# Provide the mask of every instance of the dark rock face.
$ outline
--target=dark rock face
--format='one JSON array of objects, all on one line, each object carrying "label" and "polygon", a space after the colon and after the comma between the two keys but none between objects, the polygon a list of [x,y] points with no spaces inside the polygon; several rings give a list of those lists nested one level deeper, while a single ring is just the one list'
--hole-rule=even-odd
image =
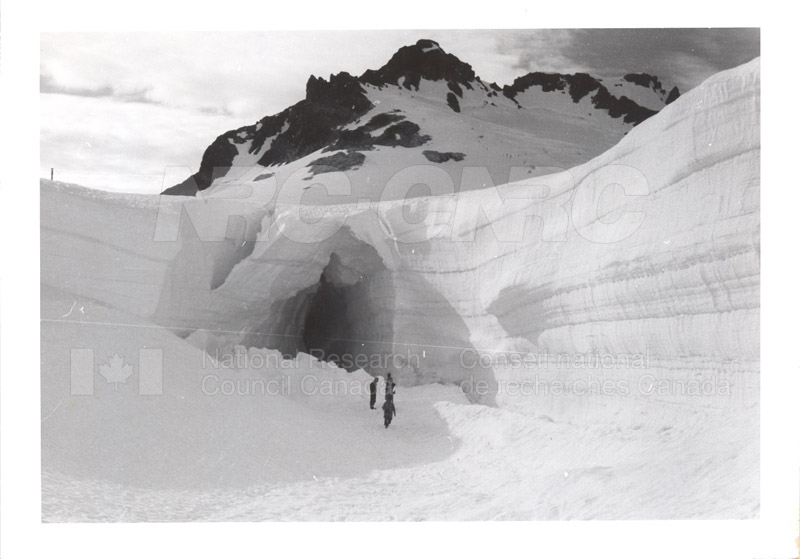
[{"label": "dark rock face", "polygon": [[341,133],[338,127],[352,122],[370,110],[372,105],[358,80],[344,72],[331,77],[329,82],[312,76],[308,81],[306,99],[288,109],[284,125],[288,127],[273,139],[270,149],[264,153],[258,163],[265,166],[291,162],[323,148],[336,141]]},{"label": "dark rock face", "polygon": [[630,73],[623,76],[623,80],[633,83],[642,87],[646,87],[658,92],[666,93],[659,79],[656,77],[646,73]]},{"label": "dark rock face", "polygon": [[161,193],[162,195],[185,196],[194,196],[197,194],[198,190],[197,186],[194,180],[194,176],[193,176],[180,183],[166,189]]},{"label": "dark rock face", "polygon": [[447,94],[447,104],[454,112],[459,113],[460,111],[460,106],[458,100],[454,94],[451,92]]},{"label": "dark rock face", "polygon": [[593,105],[599,109],[605,109],[612,118],[622,118],[625,123],[639,124],[658,112],[641,106],[625,96],[619,98],[612,96],[605,87],[601,87],[592,98]]},{"label": "dark rock face", "polygon": [[574,103],[580,102],[583,98],[592,93],[591,102],[595,108],[607,110],[609,115],[614,118],[622,117],[625,123],[639,124],[657,112],[641,106],[625,96],[619,98],[612,95],[606,87],[598,80],[585,73],[579,73],[568,75],[534,72],[516,79],[512,85],[503,87],[503,94],[516,102],[516,96],[532,87],[540,87],[544,92],[559,91],[564,91],[568,93]]},{"label": "dark rock face", "polygon": [[267,139],[276,136],[282,129],[291,111],[291,108],[272,116],[268,116],[259,121],[260,127],[256,132],[255,129],[258,125],[253,127],[253,142],[249,151],[250,154],[259,152]]},{"label": "dark rock face", "polygon": [[371,118],[365,127],[369,132],[376,130],[393,123],[400,121],[405,118],[396,112],[393,113],[380,113]]},{"label": "dark rock face", "polygon": [[370,110],[373,105],[366,96],[361,83],[354,77],[346,73],[331,76],[329,81],[311,76],[307,83],[305,99],[276,115],[266,117],[254,125],[228,132],[219,137],[206,149],[198,172],[182,183],[166,190],[162,194],[194,195],[198,190],[204,190],[217,178],[225,175],[232,165],[238,151],[235,145],[252,139],[250,153],[259,152],[268,138],[273,138],[272,144],[259,160],[259,164],[265,166],[291,162],[323,148],[336,140],[340,133],[338,127],[355,120]]},{"label": "dark rock face", "polygon": [[404,117],[395,113],[381,113],[371,118],[369,122],[357,128],[348,130],[341,130],[336,141],[322,151],[333,151],[345,149],[358,150],[372,150],[377,140],[370,134],[379,129],[387,126],[393,123],[404,121]]},{"label": "dark rock face", "polygon": [[463,91],[459,84],[455,82],[450,82],[449,81],[448,86],[452,93],[456,96],[460,98],[463,97]]},{"label": "dark rock face", "polygon": [[574,103],[578,103],[584,97],[593,91],[602,89],[605,89],[598,80],[585,73],[577,73],[567,78],[567,82],[569,85],[569,95]]},{"label": "dark rock face", "polygon": [[673,87],[668,94],[659,79],[656,77],[646,73],[630,73],[623,76],[624,80],[643,87],[649,88],[660,95],[665,101],[665,106],[675,101],[680,95],[680,93],[677,87]]},{"label": "dark rock face", "polygon": [[430,141],[431,137],[427,135],[421,135],[419,126],[412,122],[405,120],[387,128],[379,137],[374,140],[374,143],[378,145],[397,147],[397,146],[409,148],[421,146]]},{"label": "dark rock face", "polygon": [[465,154],[458,152],[440,152],[429,150],[424,150],[423,155],[430,161],[436,163],[444,163],[451,160],[458,162],[464,160],[466,156]]},{"label": "dark rock face", "polygon": [[[416,124],[407,120],[399,114],[382,113],[372,118],[368,123],[356,129],[340,131],[337,139],[323,151],[349,150],[364,151],[370,151],[377,145],[395,147],[404,147],[409,148],[421,146],[431,140],[430,136],[420,134],[420,127]],[[395,123],[386,127],[380,135],[375,138],[371,133],[387,125],[389,123]]]},{"label": "dark rock face", "polygon": [[317,159],[311,162],[309,166],[310,173],[313,175],[331,172],[341,171],[345,171],[357,168],[363,164],[365,160],[364,154],[356,151],[349,151]]},{"label": "dark rock face", "polygon": [[238,151],[232,141],[240,131],[236,130],[226,133],[220,136],[208,147],[204,153],[199,171],[181,183],[165,190],[163,194],[194,196],[197,192],[206,188],[217,178],[225,175],[230,167]]},{"label": "dark rock face", "polygon": [[665,102],[665,105],[669,105],[680,97],[680,93],[679,90],[677,86],[674,86],[668,95]]},{"label": "dark rock face", "polygon": [[435,41],[421,38],[415,45],[403,47],[382,67],[377,70],[367,70],[361,77],[361,81],[380,87],[387,85],[398,85],[401,78],[405,78],[402,85],[404,88],[418,90],[421,78],[434,81],[442,80],[472,88],[470,82],[474,81],[477,77],[471,66],[463,62],[453,55],[443,51]]},{"label": "dark rock face", "polygon": [[565,76],[558,74],[550,74],[539,72],[533,72],[515,79],[511,85],[507,85],[502,88],[503,94],[510,99],[514,99],[517,95],[533,86],[539,86],[545,92],[550,92],[558,90],[564,90],[567,84]]}]

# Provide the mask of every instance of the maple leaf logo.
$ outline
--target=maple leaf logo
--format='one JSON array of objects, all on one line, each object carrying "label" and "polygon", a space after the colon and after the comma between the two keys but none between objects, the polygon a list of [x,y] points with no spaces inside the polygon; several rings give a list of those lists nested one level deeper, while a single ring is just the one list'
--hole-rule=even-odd
[{"label": "maple leaf logo", "polygon": [[124,363],[124,359],[115,353],[114,356],[109,359],[107,363],[100,366],[99,369],[100,374],[105,378],[107,383],[114,383],[114,390],[117,391],[119,383],[126,383],[127,378],[131,376],[134,371],[132,366]]}]

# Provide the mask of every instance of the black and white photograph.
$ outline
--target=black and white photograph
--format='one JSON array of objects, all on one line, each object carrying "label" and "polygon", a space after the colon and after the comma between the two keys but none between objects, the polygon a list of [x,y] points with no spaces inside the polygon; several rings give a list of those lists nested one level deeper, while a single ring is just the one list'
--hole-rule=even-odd
[{"label": "black and white photograph", "polygon": [[[194,36],[68,34],[42,35],[41,311],[42,315],[42,507],[45,521],[294,520],[496,520],[753,518],[759,511],[759,34],[757,29],[476,30],[472,31],[289,33],[279,38],[288,51],[273,71],[299,77],[276,86],[266,71],[239,79],[251,66],[224,45],[261,55],[275,38],[264,34],[205,36],[209,56],[199,57]],[[333,66],[301,83],[299,67],[322,66],[331,43],[346,51],[350,69],[382,52],[385,62],[353,74]],[[197,75],[188,61],[216,55],[237,63]],[[278,103],[297,89],[293,104],[247,122],[247,116]],[[478,76],[473,57],[500,76],[501,83]],[[149,176],[184,160],[196,172],[182,178],[179,167]],[[200,134],[201,125],[246,122]]]},{"label": "black and white photograph", "polygon": [[[368,28],[290,29],[202,29],[112,30],[43,27],[38,34],[38,129],[39,169],[28,169],[39,235],[29,242],[36,337],[25,374],[35,377],[36,440],[27,442],[35,458],[37,528],[120,525],[265,526],[286,522],[313,540],[312,523],[379,523],[475,526],[519,520],[539,531],[551,526],[599,526],[605,521],[733,521],[749,527],[774,517],[767,492],[775,462],[765,448],[764,390],[782,391],[762,381],[762,331],[768,294],[762,290],[762,34],[760,25],[538,27],[530,16],[515,26],[395,28],[390,20]],[[13,323],[5,320],[10,288],[3,291],[3,354],[14,353]],[[785,251],[765,243],[765,258],[796,258],[787,237]],[[781,524],[788,550],[798,533],[790,520]],[[3,416],[3,436],[14,427],[11,414]]]}]

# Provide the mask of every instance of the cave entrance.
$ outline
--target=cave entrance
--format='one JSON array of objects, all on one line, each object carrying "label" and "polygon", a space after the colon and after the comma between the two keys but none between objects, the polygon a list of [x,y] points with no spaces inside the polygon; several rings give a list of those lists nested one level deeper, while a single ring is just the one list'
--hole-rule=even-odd
[{"label": "cave entrance", "polygon": [[279,320],[270,325],[269,330],[283,335],[260,341],[262,346],[277,348],[290,358],[301,352],[308,353],[321,360],[329,361],[348,371],[363,369],[374,374],[382,374],[393,348],[394,289],[392,275],[375,249],[366,243],[359,243],[339,252],[332,252],[327,263],[322,270],[317,283],[302,290],[288,299],[276,302],[271,315]]},{"label": "cave entrance", "polygon": [[369,266],[368,270],[348,268],[337,253],[332,253],[329,262],[322,272],[316,291],[311,298],[302,327],[302,344],[306,352],[318,358],[332,362],[348,371],[363,368],[368,371],[386,360],[384,356],[390,353],[392,340],[391,302],[387,303],[387,296],[391,295],[390,275],[376,253],[380,266]]},{"label": "cave entrance", "polygon": [[[284,266],[271,284],[286,285],[287,295],[271,302],[259,327],[241,338],[241,345],[279,350],[289,360],[301,351],[351,372],[360,368],[373,375],[384,375],[390,371],[400,385],[411,386],[431,383],[458,384],[470,400],[493,406],[497,385],[492,367],[468,365],[478,353],[472,345],[471,333],[461,314],[446,297],[419,272],[409,269],[397,271],[388,269],[376,248],[343,230],[321,254],[311,255],[317,263],[313,268],[316,281],[308,285],[310,266],[300,263]],[[288,287],[298,283],[302,279],[302,289]]]}]

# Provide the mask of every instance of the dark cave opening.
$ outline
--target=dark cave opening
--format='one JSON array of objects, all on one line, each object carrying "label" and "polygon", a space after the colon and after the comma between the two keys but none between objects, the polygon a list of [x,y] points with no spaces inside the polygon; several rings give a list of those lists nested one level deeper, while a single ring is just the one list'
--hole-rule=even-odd
[{"label": "dark cave opening", "polygon": [[[420,273],[412,270],[390,270],[375,247],[350,235],[342,235],[333,246],[324,265],[315,255],[317,281],[271,303],[264,320],[253,334],[242,339],[241,345],[279,350],[288,360],[303,352],[351,372],[361,369],[370,374],[383,376],[390,372],[402,387],[433,383],[458,384],[470,400],[492,405],[497,384],[491,367],[463,368],[462,358],[475,352],[466,323],[452,303]],[[307,273],[302,263],[283,268],[287,278],[274,278],[276,284],[296,282],[299,275]]]},{"label": "dark cave opening", "polygon": [[381,358],[392,351],[392,304],[386,304],[391,297],[391,277],[376,252],[370,266],[349,268],[336,253],[332,253],[329,262],[322,272],[316,290],[310,298],[303,322],[301,333],[304,351],[322,360],[329,361],[346,370],[351,371],[363,368],[369,372],[382,362]]},{"label": "dark cave opening", "polygon": [[354,328],[348,315],[347,300],[352,298],[352,291],[356,290],[358,286],[338,286],[332,281],[328,281],[324,271],[320,276],[317,290],[311,299],[309,308],[305,318],[302,330],[302,343],[308,352],[325,360],[330,360],[342,367],[342,354],[347,353]]},{"label": "dark cave opening", "polygon": [[391,274],[374,248],[364,243],[354,252],[331,253],[328,263],[321,272],[317,283],[298,292],[292,297],[274,303],[271,314],[273,318],[266,329],[270,334],[258,340],[250,340],[250,344],[278,349],[290,359],[299,352],[308,353],[321,360],[329,361],[346,370],[353,371],[361,368],[374,374],[380,374],[392,351],[393,343],[394,290]]}]

